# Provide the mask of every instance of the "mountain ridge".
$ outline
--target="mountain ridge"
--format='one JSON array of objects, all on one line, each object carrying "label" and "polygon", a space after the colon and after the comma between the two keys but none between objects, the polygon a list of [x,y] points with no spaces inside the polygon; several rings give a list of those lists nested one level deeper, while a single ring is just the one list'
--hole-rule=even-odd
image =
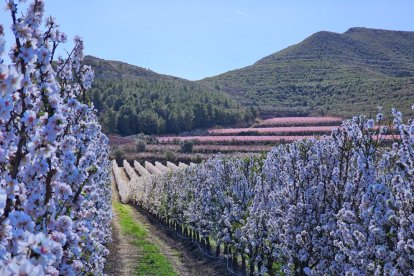
[{"label": "mountain ridge", "polygon": [[[148,68],[145,68],[122,61],[108,60],[96,57],[88,54],[85,58],[85,63],[94,67],[94,68],[105,67],[97,70],[97,72],[95,68],[95,74],[98,78],[111,77],[129,77],[156,78],[162,78],[174,80],[179,80],[191,82],[191,81],[186,79],[170,75],[163,74],[155,72]],[[115,75],[105,75],[108,70]],[[108,69],[116,70],[114,72]],[[129,70],[125,68],[131,69]]]},{"label": "mountain ridge", "polygon": [[[249,66],[204,79],[198,82],[208,85],[233,96],[247,106],[256,106],[262,109],[262,114],[277,115],[293,115],[328,114],[346,116],[367,112],[375,112],[376,105],[382,105],[386,108],[393,106],[398,107],[409,113],[411,105],[398,103],[397,98],[410,100],[414,102],[414,32],[406,31],[398,31],[353,27],[342,33],[320,31],[306,38],[302,41],[263,58]],[[340,101],[347,104],[346,108],[339,105]]]},{"label": "mountain ridge", "polygon": [[[170,119],[165,114],[169,107],[170,98],[183,102],[190,98],[190,102],[185,102],[192,107],[183,112],[184,106],[175,110],[175,119],[190,120],[196,112],[199,116],[208,116],[204,108],[194,107],[192,101],[196,99],[198,106],[208,102],[211,108],[217,104],[218,112],[227,117],[226,124],[249,120],[259,112],[261,117],[283,116],[333,115],[345,117],[362,114],[370,115],[377,113],[377,106],[383,106],[385,111],[395,107],[409,115],[414,115],[411,106],[414,101],[414,32],[353,27],[342,33],[323,31],[317,32],[298,43],[262,58],[251,65],[197,81],[192,81],[173,76],[159,74],[150,70],[123,62],[100,59],[90,56],[86,56],[86,63],[91,65],[94,69],[99,88],[106,90],[105,95],[100,96],[96,88],[92,94],[92,99],[99,110],[105,112],[111,110],[123,118],[127,117],[127,112],[136,112],[137,116],[129,120],[132,128],[140,113],[143,105],[158,114],[151,116],[160,122],[157,129],[163,129]],[[197,127],[211,126],[222,121],[219,116],[210,115],[214,120],[198,118],[194,124],[178,127],[173,130],[168,130],[167,133],[193,129]],[[104,121],[111,121],[106,114],[102,115]],[[233,99],[242,104],[242,109]],[[148,103],[145,97],[151,97]],[[236,113],[243,114],[236,117]],[[156,133],[165,133],[161,130]],[[114,88],[113,81],[117,83]]]}]

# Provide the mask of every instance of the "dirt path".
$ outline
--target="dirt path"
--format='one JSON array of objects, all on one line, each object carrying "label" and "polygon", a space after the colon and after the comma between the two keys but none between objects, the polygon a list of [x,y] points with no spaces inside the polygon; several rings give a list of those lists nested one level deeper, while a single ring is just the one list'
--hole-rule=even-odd
[{"label": "dirt path", "polygon": [[[221,259],[210,258],[203,254],[198,246],[191,241],[187,239],[179,237],[176,232],[168,228],[162,224],[144,209],[136,207],[135,218],[141,222],[151,233],[151,239],[153,243],[158,245],[161,250],[166,256],[181,275],[231,275],[226,267],[226,263]],[[176,261],[178,256],[178,262]]]},{"label": "dirt path", "polygon": [[[156,219],[144,210],[137,208],[132,208],[134,219],[144,226],[148,231],[148,235],[147,240],[156,245],[171,264],[176,272],[180,275],[230,275],[223,260],[215,259],[211,259],[204,255],[195,244],[188,240],[178,237],[175,232],[167,228]],[[141,254],[133,244],[133,241],[127,236],[121,233],[118,219],[115,214],[112,222],[113,232],[112,236],[113,241],[109,246],[110,253],[107,259],[107,263],[105,269],[105,273],[109,275],[133,275],[134,268],[139,261]],[[113,191],[112,200],[119,202],[119,196],[113,178],[112,179],[112,187]],[[123,177],[128,178],[124,171]]]},{"label": "dirt path", "polygon": [[[120,230],[119,220],[115,212],[113,212],[112,227],[112,241],[108,248],[110,252],[109,256],[108,256],[105,268],[104,273],[108,275],[118,275],[123,276],[132,275],[137,261],[139,259],[140,255],[137,249],[133,244],[133,240],[129,237],[127,235],[123,235]],[[112,200],[119,202],[119,196],[116,189],[114,179],[111,175],[112,195]]]}]

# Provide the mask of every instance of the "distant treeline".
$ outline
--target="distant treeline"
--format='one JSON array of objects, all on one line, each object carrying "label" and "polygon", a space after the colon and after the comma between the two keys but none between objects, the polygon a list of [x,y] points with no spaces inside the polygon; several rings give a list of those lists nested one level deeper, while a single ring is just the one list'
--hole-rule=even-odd
[{"label": "distant treeline", "polygon": [[222,93],[211,91],[199,85],[188,82],[161,79],[157,80],[134,79],[134,80],[122,78],[120,79],[96,79],[89,95],[99,113],[99,117],[105,132],[129,135],[140,133],[153,134],[161,134],[176,133],[193,130],[199,128],[205,128],[217,125],[231,125],[241,121],[249,121],[256,117],[256,110],[252,108],[246,110],[228,96]]}]

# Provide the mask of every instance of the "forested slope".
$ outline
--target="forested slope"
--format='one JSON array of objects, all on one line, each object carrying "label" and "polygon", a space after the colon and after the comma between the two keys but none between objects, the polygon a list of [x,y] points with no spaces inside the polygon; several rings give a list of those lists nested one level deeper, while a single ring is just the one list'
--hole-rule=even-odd
[{"label": "forested slope", "polygon": [[100,120],[107,132],[129,135],[143,132],[148,134],[169,133],[175,133],[219,125],[231,125],[238,122],[252,119],[255,114],[249,110],[242,107],[229,96],[197,83],[174,77],[158,74],[146,69],[115,61],[108,61],[88,56],[86,59],[88,64],[92,65],[95,72],[95,81],[89,95],[100,114]]}]

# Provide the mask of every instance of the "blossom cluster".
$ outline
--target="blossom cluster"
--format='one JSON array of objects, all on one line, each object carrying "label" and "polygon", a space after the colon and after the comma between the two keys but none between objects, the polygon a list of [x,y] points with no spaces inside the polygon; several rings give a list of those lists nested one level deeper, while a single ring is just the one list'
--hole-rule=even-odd
[{"label": "blossom cluster", "polygon": [[[145,168],[139,163],[135,161],[134,166],[141,176],[136,177],[128,162],[124,161],[125,170],[130,178],[129,182],[122,179],[117,183],[119,191],[129,195],[127,200],[132,203],[136,203],[161,219],[187,227],[198,233],[202,239],[215,238],[219,247],[224,244],[226,254],[235,254],[244,252],[242,237],[244,230],[240,227],[245,225],[250,203],[253,198],[254,188],[260,179],[260,169],[259,160],[255,159],[238,160],[234,159],[225,160],[221,157],[217,157],[199,165],[192,164],[189,166],[180,162],[178,166],[168,161],[167,166],[155,161],[155,166],[145,161]],[[119,175],[119,168],[115,168],[114,173]]]},{"label": "blossom cluster", "polygon": [[[66,36],[57,27],[55,19],[51,17],[47,18],[43,29],[44,4],[42,0],[31,1],[26,12],[18,11],[18,4],[12,0],[7,0],[7,5],[12,21],[11,28],[16,41],[9,54],[11,65],[0,64],[0,275],[56,275],[63,274],[74,275],[91,273],[98,274],[103,271],[104,259],[108,252],[105,245],[110,240],[111,190],[108,179],[109,171],[107,137],[103,135],[93,108],[86,100],[86,90],[92,85],[93,73],[89,66],[82,65],[83,53],[83,41],[79,38],[75,38],[73,50],[66,59],[59,57],[54,61],[57,46],[66,41]],[[0,57],[4,51],[3,27],[0,26]]]},{"label": "blossom cluster", "polygon": [[[129,182],[123,175],[123,174],[122,170],[118,167],[116,160],[112,160],[112,170],[114,177],[114,179],[117,184],[118,191],[121,202],[126,203],[129,201],[129,197],[130,189],[128,182]],[[126,171],[128,171],[126,166],[124,165]]]},{"label": "blossom cluster", "polygon": [[150,175],[150,174],[139,162],[135,161],[134,162],[134,166],[135,170],[139,173],[140,176],[143,176]]},{"label": "blossom cluster", "polygon": [[162,167],[160,170],[160,166],[154,165],[151,163],[147,161],[145,161],[145,167],[147,170],[148,171],[152,174],[157,174],[159,175],[163,173]]},{"label": "blossom cluster", "polygon": [[[197,240],[209,244],[208,239],[214,239],[217,244],[216,253],[220,253],[220,248],[224,248],[224,254],[253,274],[322,275],[414,275],[414,119],[404,123],[401,113],[393,109],[393,126],[383,126],[384,119],[381,113],[373,120],[361,116],[345,122],[329,136],[309,139],[275,147],[264,159],[249,158],[241,160],[217,157],[187,168],[141,179],[130,192],[130,201],[139,205],[173,226],[178,232],[188,229],[197,233]],[[389,135],[394,135],[395,141],[390,144]]]}]

